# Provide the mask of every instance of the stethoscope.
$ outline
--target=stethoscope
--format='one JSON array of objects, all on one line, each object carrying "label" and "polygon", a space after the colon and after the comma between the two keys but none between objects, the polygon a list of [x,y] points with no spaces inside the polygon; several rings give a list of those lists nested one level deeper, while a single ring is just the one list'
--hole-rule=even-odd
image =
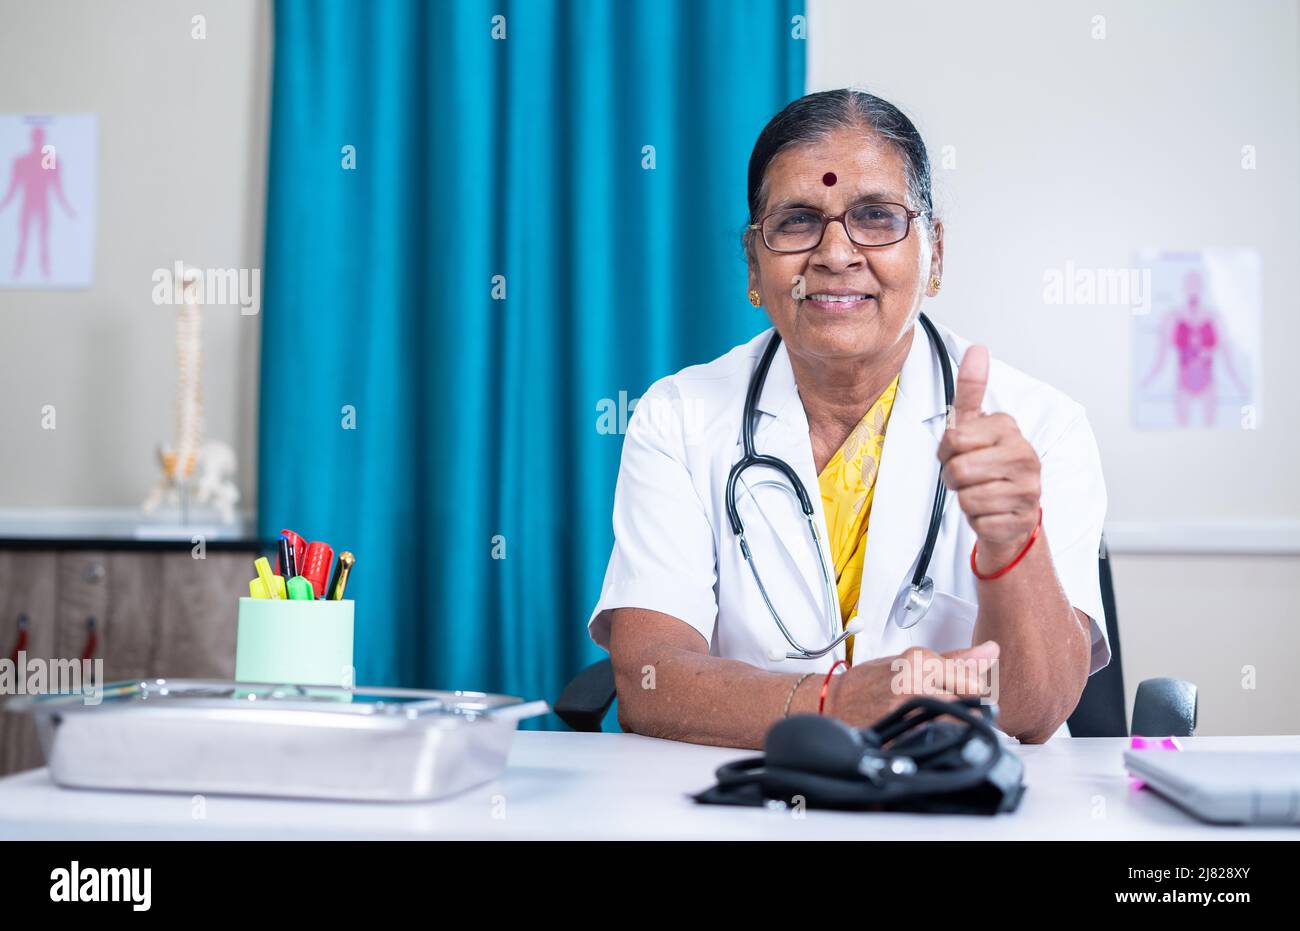
[{"label": "stethoscope", "polygon": [[[858,615],[842,631],[837,592],[822,548],[812,501],[804,485],[792,467],[778,457],[760,455],[755,452],[754,431],[756,408],[772,361],[781,342],[780,332],[774,332],[749,382],[742,419],[743,456],[731,468],[726,487],[726,505],[730,524],[769,613],[793,652],[778,645],[768,653],[773,662],[785,659],[816,659],[833,651],[848,637],[861,631],[865,623]],[[753,466],[769,467],[784,476],[789,486],[776,479],[768,479],[746,486],[752,495],[754,489],[767,485],[773,485],[794,496],[799,503],[817,553],[827,600],[826,619],[830,642],[816,650],[806,648],[795,639],[773,604],[758,571],[736,503],[736,484],[742,473]],[[934,598],[934,585],[927,572],[941,525],[947,490],[941,475],[937,481],[927,535],[909,586],[900,592],[891,611],[891,617],[900,628],[908,629],[916,625],[927,612]],[[947,351],[937,330],[923,312],[919,319],[940,362],[944,387],[945,411],[951,411],[954,395],[953,375]]]}]

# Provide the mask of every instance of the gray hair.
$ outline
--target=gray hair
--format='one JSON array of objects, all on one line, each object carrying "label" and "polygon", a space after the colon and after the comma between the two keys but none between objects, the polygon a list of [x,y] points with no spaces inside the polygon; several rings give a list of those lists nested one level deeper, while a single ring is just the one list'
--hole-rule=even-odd
[{"label": "gray hair", "polygon": [[[933,234],[933,213],[931,168],[925,144],[911,120],[893,104],[868,92],[849,88],[810,93],[790,103],[767,123],[755,143],[748,165],[748,204],[751,224],[758,221],[767,199],[766,172],[774,158],[787,149],[822,140],[837,130],[856,129],[872,133],[896,148],[903,157],[907,179],[907,195],[910,209],[924,211],[926,231]],[[753,241],[748,234],[745,238],[747,248]]]}]

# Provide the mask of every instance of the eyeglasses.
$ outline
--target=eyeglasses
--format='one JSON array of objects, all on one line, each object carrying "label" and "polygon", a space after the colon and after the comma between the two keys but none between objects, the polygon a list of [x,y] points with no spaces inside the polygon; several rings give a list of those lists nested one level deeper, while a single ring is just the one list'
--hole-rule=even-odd
[{"label": "eyeglasses", "polygon": [[849,239],[858,246],[871,247],[892,245],[905,239],[911,226],[911,220],[924,215],[924,211],[913,211],[900,204],[885,202],[872,202],[852,206],[841,215],[829,216],[814,208],[796,207],[782,209],[767,215],[748,228],[760,230],[765,245],[770,251],[778,253],[798,253],[816,249],[822,242],[826,229],[831,222],[840,221],[844,226]]}]

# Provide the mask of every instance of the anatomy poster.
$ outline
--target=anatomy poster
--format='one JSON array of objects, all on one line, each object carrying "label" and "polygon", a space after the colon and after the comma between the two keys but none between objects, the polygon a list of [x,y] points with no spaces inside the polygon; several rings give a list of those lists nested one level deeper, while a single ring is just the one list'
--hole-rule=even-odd
[{"label": "anatomy poster", "polygon": [[1141,267],[1150,270],[1150,312],[1133,316],[1132,398],[1134,426],[1141,429],[1255,429],[1259,421],[1261,284],[1259,254],[1250,249],[1208,249],[1188,252],[1148,252],[1139,257]]},{"label": "anatomy poster", "polygon": [[95,114],[0,114],[0,288],[87,288],[93,283],[97,190],[97,120]]}]

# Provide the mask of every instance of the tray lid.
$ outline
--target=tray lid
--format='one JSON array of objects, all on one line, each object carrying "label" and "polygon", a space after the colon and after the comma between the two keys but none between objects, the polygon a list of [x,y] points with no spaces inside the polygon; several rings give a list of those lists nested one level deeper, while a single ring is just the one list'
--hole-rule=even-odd
[{"label": "tray lid", "polygon": [[527,702],[518,697],[472,691],[450,691],[368,687],[351,688],[283,683],[253,683],[219,680],[157,678],[120,681],[103,686],[101,700],[92,704],[83,693],[25,696],[9,700],[6,710],[42,714],[97,713],[138,709],[209,709],[254,714],[265,712],[288,711],[394,719],[407,719],[450,716],[468,719],[489,716],[497,720],[516,720],[544,713],[550,709],[545,701]]}]

